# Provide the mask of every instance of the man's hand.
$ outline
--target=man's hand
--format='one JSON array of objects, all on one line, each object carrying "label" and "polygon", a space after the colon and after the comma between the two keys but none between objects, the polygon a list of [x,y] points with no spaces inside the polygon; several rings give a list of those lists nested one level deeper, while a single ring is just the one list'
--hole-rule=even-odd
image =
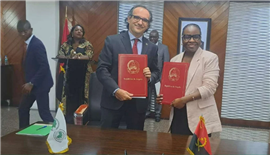
[{"label": "man's hand", "polygon": [[150,67],[147,67],[143,69],[143,73],[144,75],[147,79],[147,81],[149,81],[151,77],[151,72],[149,68]]},{"label": "man's hand", "polygon": [[157,94],[156,101],[157,103],[162,104],[163,96],[163,94],[159,94],[158,96]]},{"label": "man's hand", "polygon": [[31,91],[33,87],[33,85],[29,83],[27,83],[22,86],[22,90],[23,94],[29,94]]},{"label": "man's hand", "polygon": [[115,93],[115,97],[119,100],[121,101],[130,100],[132,99],[133,94],[130,93],[122,89],[118,89]]},{"label": "man's hand", "polygon": [[171,106],[175,107],[176,108],[181,109],[186,105],[187,101],[185,97],[181,97],[183,98],[178,98],[172,101]]}]

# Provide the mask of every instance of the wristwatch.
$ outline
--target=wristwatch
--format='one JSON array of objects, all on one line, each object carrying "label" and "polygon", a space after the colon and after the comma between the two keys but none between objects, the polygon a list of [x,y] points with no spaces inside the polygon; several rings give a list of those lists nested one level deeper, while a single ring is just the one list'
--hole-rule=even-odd
[{"label": "wristwatch", "polygon": [[33,86],[34,84],[31,82],[27,83]]}]

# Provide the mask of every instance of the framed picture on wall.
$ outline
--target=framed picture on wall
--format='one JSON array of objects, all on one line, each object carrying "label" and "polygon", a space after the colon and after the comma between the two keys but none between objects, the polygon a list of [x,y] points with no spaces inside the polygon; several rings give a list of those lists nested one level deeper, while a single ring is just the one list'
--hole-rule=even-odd
[{"label": "framed picture on wall", "polygon": [[209,50],[210,46],[211,27],[211,18],[179,18],[178,33],[177,54],[178,53],[179,55],[179,53],[184,51],[184,49],[182,45],[182,39],[183,29],[186,25],[191,24],[196,24],[200,27],[201,31],[201,48],[205,50]]}]

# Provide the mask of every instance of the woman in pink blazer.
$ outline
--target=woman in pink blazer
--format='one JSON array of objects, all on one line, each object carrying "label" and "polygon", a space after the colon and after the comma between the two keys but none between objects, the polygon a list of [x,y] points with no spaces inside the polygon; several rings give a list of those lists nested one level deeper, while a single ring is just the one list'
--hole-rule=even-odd
[{"label": "woman in pink blazer", "polygon": [[[172,134],[192,135],[195,131],[197,125],[199,121],[199,118],[201,115],[205,118],[205,122],[208,134],[215,132],[219,132],[223,130],[222,129],[220,120],[215,100],[214,94],[218,85],[219,69],[218,56],[211,52],[200,49],[201,39],[201,31],[199,26],[195,24],[189,24],[183,28],[182,43],[185,51],[177,55],[171,59],[171,62],[181,62],[190,63],[187,79],[185,96],[181,98],[177,98],[171,103],[172,109],[170,115],[170,130]],[[162,94],[157,97],[157,103],[162,103]]]}]

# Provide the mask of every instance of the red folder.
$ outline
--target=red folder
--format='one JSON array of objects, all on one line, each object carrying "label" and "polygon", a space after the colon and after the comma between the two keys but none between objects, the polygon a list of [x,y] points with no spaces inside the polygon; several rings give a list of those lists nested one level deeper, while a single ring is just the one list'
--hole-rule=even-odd
[{"label": "red folder", "polygon": [[181,98],[181,97],[185,96],[185,90],[186,86],[187,76],[189,65],[189,63],[169,62],[164,62],[164,65],[162,73],[161,83],[160,94],[163,94],[163,99],[162,104],[171,104],[172,101],[177,98]]},{"label": "red folder", "polygon": [[121,89],[128,91],[128,92],[133,94],[133,97],[147,97],[148,93],[148,87],[147,80],[144,75],[143,73],[143,69],[147,67],[147,55],[127,54],[119,54],[118,57],[118,84]]}]

